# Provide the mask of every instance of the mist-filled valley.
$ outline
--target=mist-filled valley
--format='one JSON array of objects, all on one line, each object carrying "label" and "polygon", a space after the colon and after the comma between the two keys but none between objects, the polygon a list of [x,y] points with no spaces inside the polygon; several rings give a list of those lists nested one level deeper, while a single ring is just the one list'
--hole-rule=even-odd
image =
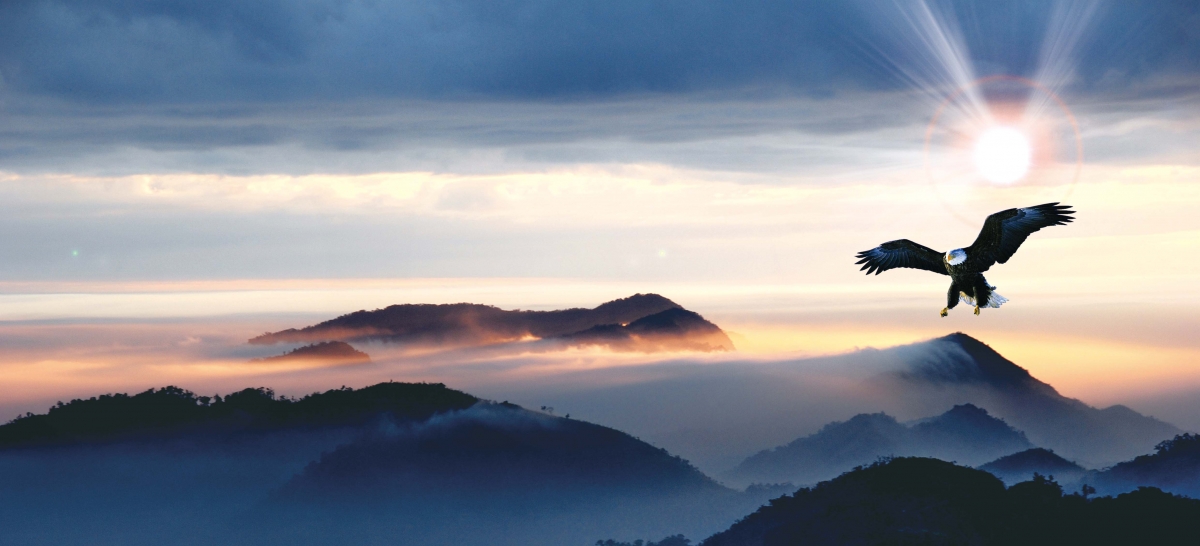
[{"label": "mist-filled valley", "polygon": [[[57,403],[45,413],[28,413],[0,427],[0,519],[6,543],[103,544],[435,544],[590,545],[598,541],[693,540],[711,544],[781,544],[779,533],[859,535],[870,527],[829,520],[801,525],[807,516],[779,516],[800,502],[805,512],[840,509],[851,497],[888,511],[958,498],[973,499],[959,511],[939,512],[924,524],[929,531],[999,543],[1038,533],[1069,535],[1097,517],[1125,533],[1149,520],[1122,523],[1102,515],[1107,510],[1150,510],[1152,514],[1200,515],[1200,503],[1171,495],[1200,496],[1200,438],[1126,407],[1095,408],[1062,395],[977,339],[958,333],[910,345],[809,359],[688,361],[687,352],[650,365],[571,371],[521,389],[503,382],[470,394],[439,383],[381,383],[359,389],[343,387],[290,398],[261,386],[210,397],[172,386],[130,394],[107,394]],[[997,525],[1010,502],[1031,495],[1073,515],[1000,532]],[[334,370],[379,365],[375,361],[335,362]]]},{"label": "mist-filled valley", "polygon": [[679,533],[705,537],[788,489],[757,487],[742,491],[724,487],[681,459],[611,428],[478,399],[436,384],[385,383],[359,390],[334,390],[294,400],[251,389],[214,399],[173,388],[69,402],[43,415],[28,415],[0,428],[0,478],[6,543],[48,542],[59,544],[346,543],[584,544],[611,534],[646,536]]},{"label": "mist-filled valley", "polygon": [[[954,334],[920,343],[880,350],[870,349],[843,355],[793,360],[716,362],[699,365],[683,361],[662,363],[650,366],[575,372],[568,378],[530,390],[500,387],[481,389],[488,396],[539,404],[620,428],[677,452],[715,475],[723,475],[751,455],[813,434],[832,421],[853,421],[856,415],[884,413],[894,428],[901,423],[933,418],[960,405],[971,404],[1019,431],[1033,445],[1048,448],[1093,467],[1103,467],[1150,451],[1159,442],[1181,432],[1178,427],[1119,405],[1099,409],[1062,395],[980,341],[963,334]],[[969,444],[955,444],[952,451],[937,454],[966,462],[986,462],[994,453],[986,449],[974,454]],[[885,443],[872,457],[895,452],[898,446]]]}]

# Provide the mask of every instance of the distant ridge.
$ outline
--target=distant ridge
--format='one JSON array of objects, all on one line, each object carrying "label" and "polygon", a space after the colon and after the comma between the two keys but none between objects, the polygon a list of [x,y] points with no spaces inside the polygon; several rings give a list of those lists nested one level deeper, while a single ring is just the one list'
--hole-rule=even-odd
[{"label": "distant ridge", "polygon": [[608,302],[591,309],[577,308],[553,311],[504,310],[493,306],[466,303],[450,304],[402,304],[372,311],[359,311],[308,327],[263,334],[249,340],[250,344],[303,343],[339,341],[372,340],[451,347],[491,344],[530,340],[558,340],[571,344],[603,345],[620,350],[733,350],[733,344],[720,328],[700,316],[657,294],[636,294],[629,297]]},{"label": "distant ridge", "polygon": [[[780,492],[770,487],[739,492],[719,484],[686,461],[626,433],[608,427],[480,399],[440,384],[385,383],[357,389],[343,387],[298,398],[278,396],[268,388],[249,388],[223,396],[202,396],[174,386],[132,394],[112,394],[56,404],[45,415],[28,414],[0,427],[1,543],[112,544],[484,544],[500,546],[552,546],[589,543],[613,532],[662,536],[682,532],[696,537],[711,534]],[[63,525],[57,514],[70,514],[71,524]]]},{"label": "distant ridge", "polygon": [[958,406],[942,414],[907,427],[884,413],[857,415],[847,421],[828,424],[815,434],[795,440],[789,444],[760,452],[746,459],[731,473],[734,478],[755,481],[787,481],[804,484],[831,478],[858,465],[868,464],[885,456],[929,456],[968,463],[979,463],[1032,447],[1025,435],[978,407],[967,404]]},{"label": "distant ridge", "polygon": [[923,349],[924,357],[912,359],[905,369],[885,375],[881,380],[894,382],[884,387],[889,391],[902,393],[906,397],[930,400],[943,399],[950,403],[970,402],[984,408],[1026,433],[1033,444],[1047,448],[1093,467],[1109,464],[1147,452],[1156,444],[1182,432],[1174,426],[1121,405],[1099,409],[1060,394],[1050,385],[1036,379],[1026,370],[1005,358],[987,345],[963,333],[955,333],[908,347]]},{"label": "distant ridge", "polygon": [[386,499],[411,499],[417,503],[428,502],[432,496],[450,495],[448,488],[462,488],[457,493],[468,496],[519,496],[530,490],[571,497],[587,492],[633,489],[646,493],[733,493],[682,459],[617,430],[582,421],[563,418],[526,410],[514,404],[482,402],[466,411],[454,413],[401,434],[372,435],[356,440],[324,455],[283,487],[278,498],[283,503],[305,502],[319,504],[371,504]]},{"label": "distant ridge", "polygon": [[1170,492],[1200,498],[1200,434],[1182,434],[1156,445],[1154,453],[1137,457],[1132,460],[1120,463],[1087,479],[1102,492],[1124,491],[1145,485],[1155,486]]},{"label": "distant ridge", "polygon": [[298,348],[281,355],[258,359],[254,359],[253,362],[277,363],[282,362],[315,362],[327,364],[349,364],[371,362],[368,354],[358,350],[347,343],[339,341],[329,341],[316,343]]},{"label": "distant ridge", "polygon": [[589,344],[602,345],[618,350],[692,350],[709,351],[734,350],[733,344],[725,332],[696,313],[677,307],[640,318],[626,325],[614,324],[596,326],[580,332],[563,336],[559,338],[571,344]]},{"label": "distant ridge", "polygon": [[421,421],[441,413],[469,408],[480,401],[474,396],[436,384],[387,382],[360,389],[335,389],[298,398],[277,397],[272,389],[264,388],[248,388],[223,396],[201,396],[187,390],[172,386],[149,390],[133,395],[118,393],[57,403],[44,414],[27,413],[0,427],[0,448],[18,445],[63,444],[170,436],[200,432],[227,432],[295,427],[362,425],[377,416],[387,414],[391,419]]}]

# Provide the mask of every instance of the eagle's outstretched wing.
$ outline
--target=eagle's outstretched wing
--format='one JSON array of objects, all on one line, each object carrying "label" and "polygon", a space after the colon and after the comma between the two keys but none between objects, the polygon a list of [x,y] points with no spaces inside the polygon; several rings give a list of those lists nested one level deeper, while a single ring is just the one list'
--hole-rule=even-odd
[{"label": "eagle's outstretched wing", "polygon": [[887,270],[900,267],[920,269],[943,274],[948,274],[943,262],[943,253],[931,249],[906,239],[902,239],[884,243],[870,250],[860,252],[855,256],[861,259],[855,264],[862,264],[861,270],[865,270],[868,275],[872,273],[878,274]]},{"label": "eagle's outstretched wing", "polygon": [[1067,224],[1075,219],[1069,214],[1075,214],[1069,205],[1060,205],[1055,202],[1030,207],[1010,209],[993,214],[987,218],[979,235],[973,244],[965,249],[967,256],[966,266],[972,270],[981,272],[986,271],[995,263],[1006,263],[1013,255],[1029,235],[1045,227]]}]

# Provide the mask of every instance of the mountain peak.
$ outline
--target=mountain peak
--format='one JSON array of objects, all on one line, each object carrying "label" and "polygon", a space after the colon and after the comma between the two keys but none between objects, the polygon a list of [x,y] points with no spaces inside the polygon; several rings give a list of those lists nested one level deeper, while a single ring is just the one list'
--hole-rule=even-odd
[{"label": "mountain peak", "polygon": [[281,355],[251,360],[254,362],[264,362],[268,363],[285,362],[315,362],[329,364],[354,364],[371,362],[368,354],[358,350],[349,344],[341,341],[327,341],[303,346]]},{"label": "mountain peak", "polygon": [[1070,483],[1082,477],[1086,471],[1083,467],[1058,455],[1052,450],[1041,448],[1032,448],[1005,456],[978,467],[981,470],[989,472],[1010,484],[1032,479],[1035,473],[1055,477],[1061,483]]},{"label": "mountain peak", "polygon": [[1033,448],[1002,457],[980,467],[985,470],[994,470],[1004,472],[1010,472],[1027,468],[1033,468],[1045,471],[1046,468],[1055,469],[1065,469],[1083,471],[1082,467],[1056,454],[1052,450],[1044,448]]},{"label": "mountain peak", "polygon": [[615,350],[638,350],[648,352],[663,350],[690,350],[713,351],[735,350],[732,342],[721,329],[698,314],[680,307],[672,307],[660,312],[640,318],[627,324],[609,324],[599,325],[580,332],[559,337],[573,344],[588,344],[603,345]]},{"label": "mountain peak", "polygon": [[888,373],[886,381],[896,379],[908,395],[930,403],[936,400],[951,404],[972,401],[1026,433],[1033,444],[1049,447],[1093,467],[1105,466],[1137,454],[1180,431],[1171,425],[1120,406],[1100,410],[1075,399],[1063,396],[1050,385],[1039,380],[986,344],[962,332],[952,334],[900,348],[906,364],[900,370]]},{"label": "mountain peak", "polygon": [[682,307],[666,297],[653,293],[641,294],[643,293],[638,293],[625,298],[620,298],[606,302],[596,307],[596,311],[624,307],[651,308],[661,309],[676,308]]},{"label": "mountain peak", "polygon": [[1050,386],[1035,379],[1027,370],[1008,360],[986,344],[964,333],[958,332],[939,338],[924,343],[943,352],[942,358],[931,358],[904,374],[911,379],[917,379],[939,383],[983,383],[990,387],[1008,390],[1054,390]]}]

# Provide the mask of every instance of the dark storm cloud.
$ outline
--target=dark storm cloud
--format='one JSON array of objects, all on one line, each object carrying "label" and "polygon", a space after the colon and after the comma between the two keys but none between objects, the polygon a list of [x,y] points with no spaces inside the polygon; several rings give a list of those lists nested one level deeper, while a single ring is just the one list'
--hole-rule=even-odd
[{"label": "dark storm cloud", "polygon": [[[340,0],[189,1],[179,0],[12,0],[0,6],[0,70],[9,91],[86,102],[183,102],[264,101],[346,97],[493,98],[580,97],[638,92],[680,92],[772,85],[821,96],[847,86],[870,89],[898,85],[878,53],[900,62],[911,52],[896,49],[885,34],[897,24],[895,4],[885,1],[581,0],[569,2],[537,0],[446,0],[383,2]],[[1200,10],[1193,1],[1145,1],[1104,4],[1079,65],[1086,80],[1093,83],[1172,72],[1193,73],[1200,64]],[[1053,3],[1029,0],[1017,2],[954,1],[932,4],[957,21],[974,56],[985,72],[1032,73]]]}]

